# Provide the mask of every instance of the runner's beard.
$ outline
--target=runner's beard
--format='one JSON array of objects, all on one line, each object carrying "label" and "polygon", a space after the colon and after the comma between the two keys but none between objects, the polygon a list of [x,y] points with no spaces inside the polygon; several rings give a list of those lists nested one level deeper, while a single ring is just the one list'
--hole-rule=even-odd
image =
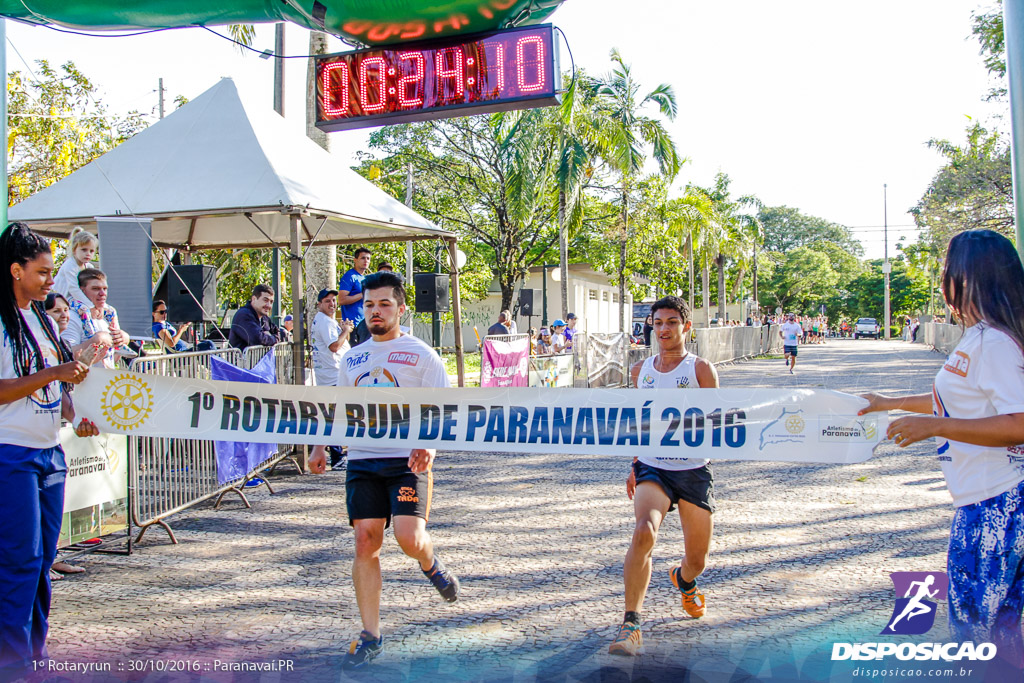
[{"label": "runner's beard", "polygon": [[398,326],[398,321],[396,320],[390,325],[386,322],[382,320],[377,320],[375,321],[367,321],[367,327],[371,334],[380,336],[388,333]]}]

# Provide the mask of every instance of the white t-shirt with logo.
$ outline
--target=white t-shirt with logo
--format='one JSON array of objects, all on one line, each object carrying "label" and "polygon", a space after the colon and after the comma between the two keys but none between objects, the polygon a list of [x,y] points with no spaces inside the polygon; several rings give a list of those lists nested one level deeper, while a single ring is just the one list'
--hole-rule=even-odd
[{"label": "white t-shirt with logo", "polygon": [[340,346],[337,352],[331,352],[329,346],[337,342],[341,332],[341,327],[334,319],[318,310],[311,326],[311,338],[313,346],[313,352],[312,357],[317,386],[337,386],[339,378],[339,372],[342,356],[350,348],[347,340]]},{"label": "white t-shirt with logo", "polygon": [[[644,361],[637,378],[637,386],[642,389],[653,388],[700,388],[696,372],[696,362],[698,358],[693,353],[687,353],[675,368],[668,372],[661,372],[656,369],[655,361],[659,356],[651,356]],[[700,468],[709,463],[708,459],[683,458],[679,457],[659,457],[644,455],[637,457],[639,461],[649,466],[672,471],[681,471]]]},{"label": "white t-shirt with logo", "polygon": [[[371,339],[349,350],[343,355],[339,386],[372,387],[425,387],[448,388],[450,384],[443,362],[432,348],[416,337],[404,334],[396,339],[380,342]],[[353,460],[372,458],[409,458],[412,449],[350,447],[348,451],[348,459]]]},{"label": "white t-shirt with logo", "polygon": [[[45,393],[41,388],[29,396],[0,406],[0,443],[40,449],[51,448],[59,444],[58,434],[61,422],[61,391],[59,382],[52,382]],[[21,314],[43,355],[44,366],[49,367],[60,364],[60,357],[57,350],[47,337],[35,313],[31,310],[22,309]],[[15,379],[19,377],[15,369],[13,344],[1,322],[2,346],[0,350],[0,379]],[[44,316],[44,322],[49,325],[56,336],[56,327],[49,316]],[[32,373],[36,372],[36,360],[33,353],[30,368]]]},{"label": "white t-shirt with logo", "polygon": [[797,346],[802,335],[802,329],[800,325],[794,322],[789,322],[781,325],[780,330],[782,332],[784,340],[784,346]]},{"label": "white t-shirt with logo", "polygon": [[[933,408],[935,416],[965,419],[973,419],[1024,412],[1024,355],[1010,336],[982,322],[967,329],[959,343],[936,376],[933,389]],[[1024,444],[1010,447],[989,447],[939,439],[938,455],[954,504],[959,507],[976,503],[1000,495],[1024,481]]]}]

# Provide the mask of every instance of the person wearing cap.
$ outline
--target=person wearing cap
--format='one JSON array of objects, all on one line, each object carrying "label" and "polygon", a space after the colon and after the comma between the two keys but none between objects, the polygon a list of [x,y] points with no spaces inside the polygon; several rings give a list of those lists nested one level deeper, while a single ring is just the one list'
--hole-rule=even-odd
[{"label": "person wearing cap", "polygon": [[577,317],[575,313],[571,312],[567,314],[566,319],[567,325],[563,333],[566,341],[565,349],[568,351],[572,350],[572,341],[573,337],[576,332]]},{"label": "person wearing cap", "polygon": [[[350,348],[349,338],[353,328],[351,320],[344,320],[339,324],[335,319],[337,308],[338,290],[322,289],[317,296],[317,311],[310,328],[310,337],[313,350],[312,361],[316,386],[336,386],[339,378],[342,357]],[[324,455],[328,447],[331,451],[331,468],[338,468],[344,456],[340,447],[334,446],[327,447],[318,445],[313,448],[313,456]]]},{"label": "person wearing cap", "polygon": [[353,327],[351,320],[344,320],[339,324],[335,319],[337,308],[338,290],[322,289],[317,295],[317,311],[310,329],[310,337],[313,348],[312,360],[317,386],[337,386],[341,357],[349,348],[349,336]]},{"label": "person wearing cap", "polygon": [[551,342],[551,334],[548,328],[540,328],[539,335],[536,347],[537,349],[537,355],[548,355],[553,353]]},{"label": "person wearing cap", "polygon": [[285,341],[293,341],[293,332],[294,320],[293,315],[287,314],[282,320],[280,330],[285,337]]},{"label": "person wearing cap", "polygon": [[552,324],[551,343],[552,353],[559,354],[564,352],[566,348],[567,342],[564,332],[566,325],[565,321],[561,319],[556,319]]}]

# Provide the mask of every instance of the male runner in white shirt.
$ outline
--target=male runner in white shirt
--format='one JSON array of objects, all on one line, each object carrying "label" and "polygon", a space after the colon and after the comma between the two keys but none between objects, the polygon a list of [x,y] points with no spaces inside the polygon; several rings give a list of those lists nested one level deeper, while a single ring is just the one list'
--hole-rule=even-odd
[{"label": "male runner in white shirt", "polygon": [[[349,445],[346,483],[346,499],[349,518],[355,532],[355,558],[353,564],[353,581],[363,629],[358,639],[353,642],[342,664],[344,670],[362,669],[384,649],[379,616],[382,580],[379,556],[386,527],[393,518],[395,539],[405,554],[417,560],[423,572],[446,601],[456,602],[460,583],[435,554],[427,528],[433,480],[431,468],[435,457],[434,449],[393,449]],[[361,387],[450,387],[443,363],[434,350],[417,338],[400,332],[399,322],[406,309],[406,294],[402,277],[394,272],[379,271],[366,277],[363,283],[363,302],[365,319],[372,338],[348,351],[343,358],[339,385]],[[310,458],[310,471],[324,471],[325,463],[322,453]]]},{"label": "male runner in white shirt", "polygon": [[794,374],[794,370],[798,351],[799,342],[803,333],[802,327],[795,319],[795,315],[791,313],[787,317],[787,322],[780,326],[779,335],[784,339],[784,350],[786,363],[789,370],[790,374]]}]

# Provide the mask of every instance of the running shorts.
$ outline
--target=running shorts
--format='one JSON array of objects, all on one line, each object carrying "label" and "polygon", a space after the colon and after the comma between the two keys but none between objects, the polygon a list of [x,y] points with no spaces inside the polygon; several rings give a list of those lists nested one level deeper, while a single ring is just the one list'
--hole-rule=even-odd
[{"label": "running shorts", "polygon": [[348,460],[346,471],[346,502],[350,525],[357,519],[385,519],[388,527],[392,516],[413,516],[428,520],[432,493],[433,476],[431,471],[415,473],[410,470],[407,457],[397,458],[376,458]]},{"label": "running shorts", "polygon": [[798,346],[790,346],[786,345],[788,346],[784,346],[784,354],[790,355],[794,356],[794,357],[798,355]]},{"label": "running shorts", "polygon": [[714,513],[716,508],[716,503],[713,493],[713,475],[709,464],[693,469],[677,471],[658,468],[636,461],[633,465],[636,482],[650,481],[659,485],[670,499],[669,512],[675,509],[677,501],[683,500]]}]

